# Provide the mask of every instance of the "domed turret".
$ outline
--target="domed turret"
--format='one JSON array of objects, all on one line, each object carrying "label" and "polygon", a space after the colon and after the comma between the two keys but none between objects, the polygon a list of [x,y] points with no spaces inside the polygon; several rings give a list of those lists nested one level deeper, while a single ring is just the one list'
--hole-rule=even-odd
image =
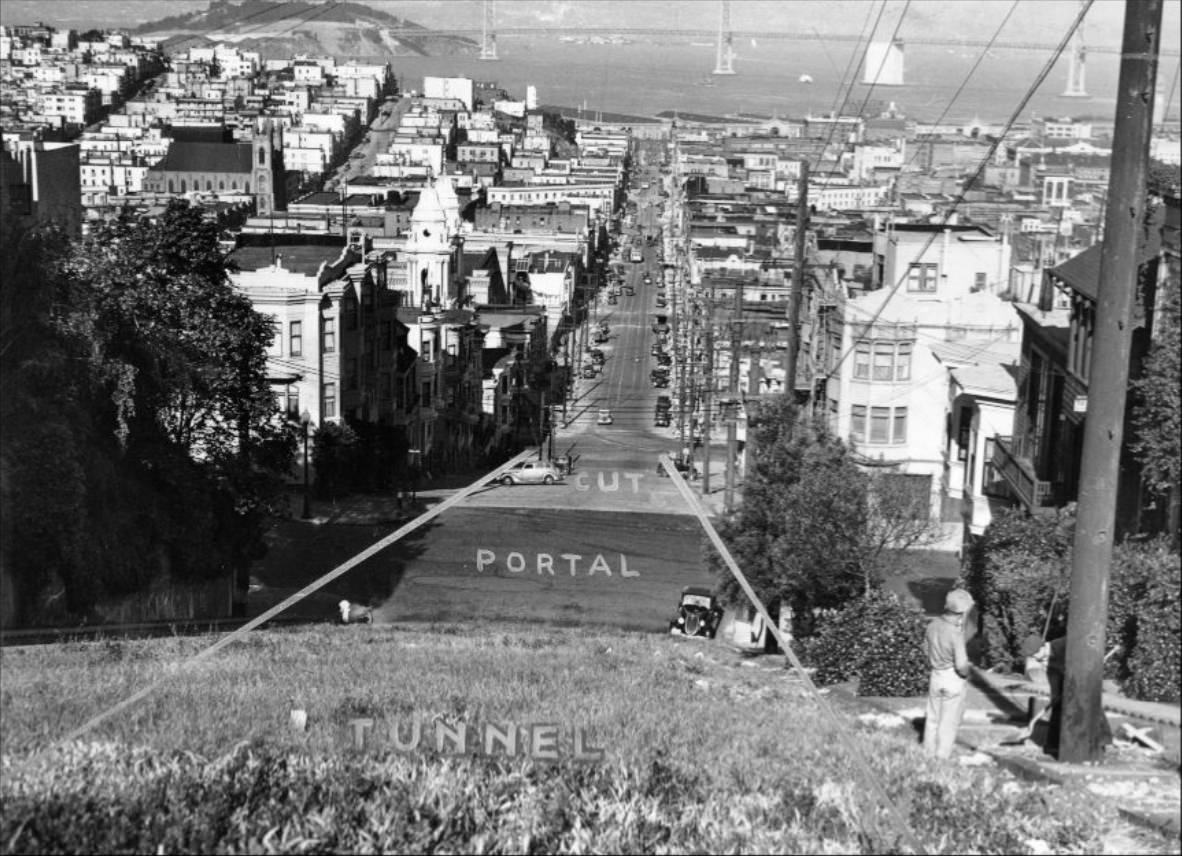
[{"label": "domed turret", "polygon": [[455,234],[459,231],[460,221],[460,207],[459,200],[451,180],[450,176],[444,175],[436,183],[435,188],[438,194],[439,201],[446,218],[449,234]]},{"label": "domed turret", "polygon": [[410,221],[411,227],[409,246],[427,248],[444,246],[448,243],[449,229],[448,219],[436,188],[429,183],[421,192]]}]

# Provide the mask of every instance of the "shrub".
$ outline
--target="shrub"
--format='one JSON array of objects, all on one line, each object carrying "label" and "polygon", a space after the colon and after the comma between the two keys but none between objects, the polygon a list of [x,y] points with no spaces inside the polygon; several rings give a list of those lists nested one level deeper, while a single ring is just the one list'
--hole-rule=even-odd
[{"label": "shrub", "polygon": [[[1070,566],[1075,510],[1069,506],[1054,516],[1030,516],[1019,510],[1000,513],[974,548],[965,584],[974,596],[983,615],[982,651],[985,664],[1021,670],[1026,653],[1024,642],[1031,636],[1054,638],[1065,633],[1069,599]],[[1106,641],[1109,652],[1116,652],[1105,661],[1105,676],[1117,680],[1131,697],[1156,701],[1178,701],[1182,654],[1182,644],[1179,640],[1180,614],[1179,558],[1164,539],[1129,538],[1114,549],[1110,570]]]},{"label": "shrub", "polygon": [[1075,515],[1073,506],[1069,506],[1052,515],[1029,515],[1019,509],[1004,511],[997,515],[973,548],[964,584],[973,596],[982,616],[981,653],[985,665],[1021,670],[1026,654],[1024,644],[1031,635],[1043,636],[1048,627],[1048,615],[1053,611],[1048,638],[1054,638],[1064,631],[1068,596],[1070,559]]},{"label": "shrub", "polygon": [[928,665],[923,654],[923,640],[927,622],[921,614],[903,604],[893,592],[875,591],[869,595],[852,602],[841,610],[804,647],[805,658],[817,669],[816,681],[823,685],[859,678],[858,695],[891,697],[923,695],[927,691]]},{"label": "shrub", "polygon": [[[1182,591],[1178,571],[1179,555],[1169,550],[1163,538],[1152,541],[1127,541],[1117,548],[1113,562],[1109,617],[1109,646],[1120,643],[1115,677],[1122,681],[1125,691],[1131,696],[1143,700],[1178,703],[1182,681]],[[1122,635],[1112,632],[1115,622]]]}]

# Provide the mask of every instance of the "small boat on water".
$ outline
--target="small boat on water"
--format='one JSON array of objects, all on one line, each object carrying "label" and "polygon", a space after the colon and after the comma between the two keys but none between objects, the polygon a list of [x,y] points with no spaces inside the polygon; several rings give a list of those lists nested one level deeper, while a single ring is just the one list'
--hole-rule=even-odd
[{"label": "small boat on water", "polygon": [[813,83],[813,78],[809,74],[805,73],[799,77],[799,83],[805,84],[809,84]]}]

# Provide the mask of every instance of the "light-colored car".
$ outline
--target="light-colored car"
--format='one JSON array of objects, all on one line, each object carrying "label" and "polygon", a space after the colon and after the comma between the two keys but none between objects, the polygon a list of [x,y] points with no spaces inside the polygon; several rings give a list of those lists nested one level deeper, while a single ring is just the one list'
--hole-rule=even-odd
[{"label": "light-colored car", "polygon": [[508,470],[500,477],[499,482],[504,485],[535,484],[553,484],[563,479],[562,473],[552,465],[539,461],[526,461],[517,464]]},{"label": "light-colored car", "polygon": [[600,409],[598,412],[597,425],[612,425],[614,420],[610,409]]}]

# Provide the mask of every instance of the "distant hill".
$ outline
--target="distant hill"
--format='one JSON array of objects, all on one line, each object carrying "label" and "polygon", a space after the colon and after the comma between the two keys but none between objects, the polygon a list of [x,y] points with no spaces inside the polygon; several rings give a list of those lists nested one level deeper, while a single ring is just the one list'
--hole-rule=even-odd
[{"label": "distant hill", "polygon": [[134,33],[164,38],[165,52],[180,52],[196,44],[231,43],[244,50],[257,51],[265,58],[282,58],[302,53],[328,55],[368,60],[401,55],[451,55],[477,52],[479,46],[469,38],[424,33],[422,37],[392,36],[386,31],[390,28],[422,30],[420,25],[359,3],[345,2],[314,3],[301,0],[277,3],[272,0],[216,0],[206,9],[174,15],[139,25]]}]

